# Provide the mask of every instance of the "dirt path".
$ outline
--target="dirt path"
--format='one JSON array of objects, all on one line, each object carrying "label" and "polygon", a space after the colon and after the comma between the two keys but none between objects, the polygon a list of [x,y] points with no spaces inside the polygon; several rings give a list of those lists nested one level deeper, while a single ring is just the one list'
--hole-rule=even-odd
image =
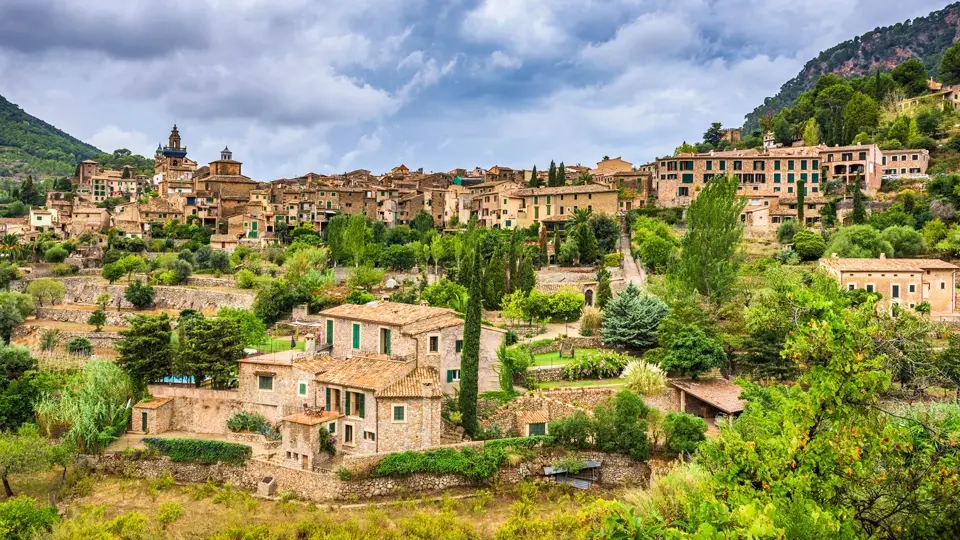
[{"label": "dirt path", "polygon": [[647,278],[645,271],[638,265],[633,257],[631,249],[631,240],[628,232],[624,232],[621,239],[621,247],[624,257],[623,264],[624,278],[639,287],[643,287],[645,285]]}]

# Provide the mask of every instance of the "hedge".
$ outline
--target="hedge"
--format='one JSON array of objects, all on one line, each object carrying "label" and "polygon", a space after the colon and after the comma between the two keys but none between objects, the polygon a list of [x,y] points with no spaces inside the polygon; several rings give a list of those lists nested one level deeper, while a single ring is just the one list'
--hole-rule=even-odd
[{"label": "hedge", "polygon": [[207,464],[222,462],[235,465],[243,465],[252,455],[251,447],[240,444],[212,440],[173,438],[144,438],[143,442],[176,462],[193,462]]},{"label": "hedge", "polygon": [[542,442],[547,443],[552,442],[552,436],[535,436],[533,437],[505,439],[488,441],[479,449],[467,447],[460,449],[446,448],[422,452],[408,451],[388,455],[377,465],[373,476],[384,477],[402,477],[422,472],[437,474],[457,474],[476,481],[490,479],[507,461],[507,456],[514,453],[528,458],[530,449]]}]

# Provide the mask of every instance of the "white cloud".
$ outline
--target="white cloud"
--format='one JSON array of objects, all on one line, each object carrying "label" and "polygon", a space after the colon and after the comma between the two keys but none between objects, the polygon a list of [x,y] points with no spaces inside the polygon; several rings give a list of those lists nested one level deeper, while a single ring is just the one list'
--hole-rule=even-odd
[{"label": "white cloud", "polygon": [[500,50],[495,50],[490,56],[487,63],[490,68],[497,69],[506,69],[511,70],[518,69],[523,66],[523,61],[519,58],[510,55]]},{"label": "white cloud", "polygon": [[89,138],[89,143],[104,151],[110,153],[117,149],[126,148],[136,154],[140,154],[146,156],[151,156],[155,150],[150,141],[152,140],[145,134],[136,130],[125,130],[115,125],[111,124],[103,127]]},{"label": "white cloud", "polygon": [[664,58],[680,55],[698,43],[698,37],[695,29],[691,27],[689,18],[676,13],[648,13],[640,16],[633,21],[618,28],[614,38],[608,41],[589,45],[581,51],[580,56],[583,61],[607,67],[615,68],[634,63],[638,59],[649,57]]},{"label": "white cloud", "polygon": [[478,7],[468,13],[464,19],[461,30],[468,39],[480,42],[500,44],[523,57],[536,57],[551,56],[558,53],[558,47],[569,39],[564,26],[561,22],[558,11],[563,9],[562,2],[535,0],[483,0]]}]

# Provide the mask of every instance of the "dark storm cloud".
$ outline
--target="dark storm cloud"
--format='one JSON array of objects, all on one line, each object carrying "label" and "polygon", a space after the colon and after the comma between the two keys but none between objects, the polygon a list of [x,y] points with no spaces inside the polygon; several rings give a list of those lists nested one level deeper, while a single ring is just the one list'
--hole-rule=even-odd
[{"label": "dark storm cloud", "polygon": [[186,7],[176,2],[140,2],[133,0],[121,3],[117,7],[99,6],[94,2],[77,2],[70,0],[0,0],[0,48],[27,54],[40,53],[55,49],[100,52],[112,57],[127,59],[140,59],[162,57],[176,50],[205,48],[208,44],[205,19],[194,7]]}]

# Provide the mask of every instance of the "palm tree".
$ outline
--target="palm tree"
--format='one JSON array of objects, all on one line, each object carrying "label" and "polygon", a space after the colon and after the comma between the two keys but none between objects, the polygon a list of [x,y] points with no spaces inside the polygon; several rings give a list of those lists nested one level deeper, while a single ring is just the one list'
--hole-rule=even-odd
[{"label": "palm tree", "polygon": [[574,230],[579,226],[588,224],[592,211],[588,209],[578,208],[570,216],[567,223],[569,230]]},{"label": "palm tree", "polygon": [[17,261],[22,255],[23,247],[20,243],[21,235],[11,234],[5,234],[0,240],[0,251],[5,257],[9,257],[11,261]]}]

